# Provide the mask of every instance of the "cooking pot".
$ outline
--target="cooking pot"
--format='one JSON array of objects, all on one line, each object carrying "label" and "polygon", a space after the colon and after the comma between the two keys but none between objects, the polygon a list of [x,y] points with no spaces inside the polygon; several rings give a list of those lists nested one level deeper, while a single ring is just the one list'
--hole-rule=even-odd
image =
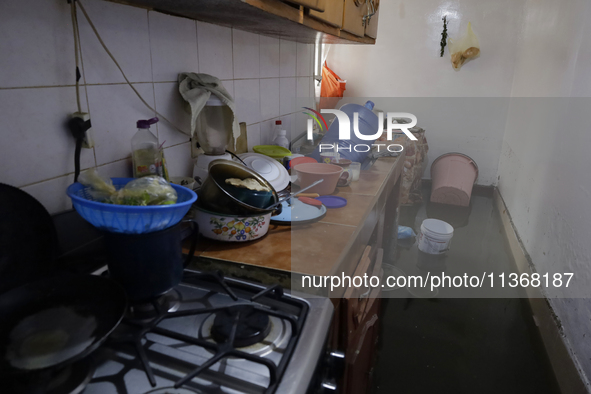
[{"label": "cooking pot", "polygon": [[184,269],[191,260],[195,250],[199,232],[196,222],[190,221],[193,227],[191,250],[183,263],[182,257],[183,227],[188,221],[184,221],[169,228],[160,231],[143,234],[128,234],[105,232],[105,242],[109,258],[108,265],[110,277],[119,283],[125,290],[130,301],[135,302],[149,301],[162,295],[180,283]]},{"label": "cooking pot", "polygon": [[[244,216],[253,215],[263,215],[273,211],[265,208],[266,206],[270,206],[279,200],[277,193],[271,184],[264,178],[254,171],[241,164],[228,160],[219,159],[211,162],[209,166],[209,174],[198,192],[199,197],[196,204],[199,207],[208,211],[224,215],[240,215]],[[267,196],[263,199],[258,199],[255,194],[250,194],[245,189],[244,191],[226,184],[225,181],[230,178],[237,178],[243,180],[249,178],[253,178],[271,190],[271,197]],[[250,205],[259,202],[258,206]],[[246,194],[249,194],[247,199]]]},{"label": "cooking pot", "polygon": [[245,242],[255,240],[264,236],[268,231],[272,212],[244,215],[229,215],[212,212],[196,206],[196,213],[195,218],[198,224],[202,236],[210,239],[228,242]]}]

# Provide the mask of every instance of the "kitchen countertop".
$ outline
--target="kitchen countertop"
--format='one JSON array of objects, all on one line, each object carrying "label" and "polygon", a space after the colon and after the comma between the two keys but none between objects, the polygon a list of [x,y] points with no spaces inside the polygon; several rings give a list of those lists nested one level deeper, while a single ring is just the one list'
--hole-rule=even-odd
[{"label": "kitchen countertop", "polygon": [[[255,241],[240,243],[222,242],[202,238],[195,253],[196,257],[217,261],[247,265],[293,273],[308,275],[332,275],[342,272],[350,272],[355,267],[348,267],[348,262],[357,262],[361,256],[365,240],[369,238],[379,219],[378,202],[382,203],[402,172],[404,161],[404,154],[398,157],[379,158],[369,170],[361,172],[359,180],[346,187],[338,187],[334,194],[346,198],[348,202],[347,206],[337,209],[328,209],[327,215],[320,221],[309,225],[285,226],[271,224],[267,235]],[[183,251],[189,253],[186,246]]]}]

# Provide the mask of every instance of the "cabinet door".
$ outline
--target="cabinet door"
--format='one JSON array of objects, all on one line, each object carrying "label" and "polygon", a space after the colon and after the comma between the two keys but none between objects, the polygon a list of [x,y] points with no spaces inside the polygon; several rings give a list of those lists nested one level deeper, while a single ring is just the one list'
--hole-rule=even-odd
[{"label": "cabinet door", "polygon": [[367,314],[367,318],[355,333],[347,350],[345,359],[346,363],[344,385],[344,393],[350,394],[371,393],[373,369],[375,364],[376,352],[376,345],[378,337],[379,325],[379,319],[378,315],[380,306],[381,299],[377,298],[372,300],[373,301]]},{"label": "cabinet door", "polygon": [[320,12],[311,10],[309,14],[310,16],[323,21],[329,24],[340,28],[343,24],[344,0],[329,0],[325,7],[324,12]]},{"label": "cabinet door", "polygon": [[[359,289],[348,289],[343,300],[344,308],[342,319],[344,317],[343,327],[345,334],[343,341],[345,345],[345,372],[343,381],[344,393],[351,394],[369,393],[371,391],[372,373],[376,356],[376,345],[378,337],[379,327],[380,296],[381,288],[363,289],[363,295],[360,294]],[[383,249],[379,249],[372,255],[369,245],[365,250],[362,258],[354,274],[361,276],[366,273],[370,276],[381,276],[383,253]]]},{"label": "cabinet door", "polygon": [[344,9],[344,13],[342,30],[344,30],[350,33],[358,36],[363,37],[365,32],[365,28],[363,18],[365,14],[366,7],[365,0],[345,0]]}]

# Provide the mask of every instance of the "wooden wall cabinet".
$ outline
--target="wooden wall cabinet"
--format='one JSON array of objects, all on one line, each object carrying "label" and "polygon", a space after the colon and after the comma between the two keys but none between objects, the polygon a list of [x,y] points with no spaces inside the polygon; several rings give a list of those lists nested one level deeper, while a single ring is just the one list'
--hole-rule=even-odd
[{"label": "wooden wall cabinet", "polygon": [[[325,43],[329,44],[350,43],[375,44],[375,39],[364,35],[363,26],[358,30],[362,20],[361,11],[356,12],[354,23],[344,19],[340,6],[347,7],[341,0],[290,0],[286,2],[277,0],[122,0],[108,0],[115,2],[140,7],[173,15],[180,16],[264,35],[305,43]],[[353,5],[348,7],[363,8],[355,6],[353,2],[361,2],[366,0],[345,0]],[[355,28],[345,28],[344,22],[355,26]]]}]

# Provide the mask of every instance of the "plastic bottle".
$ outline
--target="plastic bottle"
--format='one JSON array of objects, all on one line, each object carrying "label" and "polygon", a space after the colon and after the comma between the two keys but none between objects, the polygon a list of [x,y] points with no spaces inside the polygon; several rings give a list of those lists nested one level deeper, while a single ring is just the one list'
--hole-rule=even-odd
[{"label": "plastic bottle", "polygon": [[271,138],[271,142],[274,143],[275,139],[279,136],[279,132],[283,129],[282,126],[282,121],[280,120],[276,120],[275,123],[274,130],[273,128],[273,133]]},{"label": "plastic bottle", "polygon": [[289,141],[286,136],[286,130],[279,130],[278,133],[277,137],[273,140],[273,145],[279,146],[288,149],[290,144]]},{"label": "plastic bottle", "polygon": [[162,155],[159,149],[159,143],[158,139],[150,130],[150,125],[154,124],[158,122],[158,118],[153,118],[148,120],[137,120],[137,126],[138,130],[131,140],[133,168],[133,176],[137,178],[150,175],[162,175]]},{"label": "plastic bottle", "polygon": [[351,103],[343,105],[340,109],[348,115],[350,122],[350,128],[351,138],[348,140],[339,140],[339,123],[336,117],[331,124],[328,130],[311,156],[320,161],[320,144],[328,144],[332,145],[336,142],[338,145],[338,151],[342,159],[348,159],[354,162],[363,162],[369,152],[363,150],[355,151],[354,146],[359,144],[370,145],[375,141],[368,141],[360,139],[355,135],[353,128],[354,113],[357,112],[359,116],[359,120],[358,124],[360,133],[366,135],[373,135],[383,125],[379,125],[379,120],[377,115],[373,113],[374,103],[371,101],[367,101],[364,106],[357,104]]}]

